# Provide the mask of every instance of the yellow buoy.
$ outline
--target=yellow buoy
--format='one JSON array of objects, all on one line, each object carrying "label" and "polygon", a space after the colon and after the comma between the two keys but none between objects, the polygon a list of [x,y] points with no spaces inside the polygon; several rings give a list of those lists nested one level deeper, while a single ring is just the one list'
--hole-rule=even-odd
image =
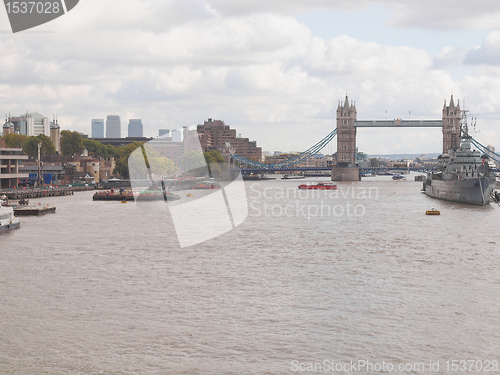
[{"label": "yellow buoy", "polygon": [[426,215],[440,215],[440,211],[433,208],[431,210],[427,210],[426,213]]}]

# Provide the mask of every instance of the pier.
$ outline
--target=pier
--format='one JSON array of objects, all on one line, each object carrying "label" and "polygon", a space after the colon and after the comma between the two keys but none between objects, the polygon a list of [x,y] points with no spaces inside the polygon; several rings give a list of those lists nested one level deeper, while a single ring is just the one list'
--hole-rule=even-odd
[{"label": "pier", "polygon": [[94,190],[94,186],[65,186],[63,187],[44,187],[28,188],[6,189],[0,190],[0,196],[4,195],[10,200],[16,200],[24,198],[26,199],[37,198],[51,197],[60,196],[73,195],[75,191],[79,191]]}]

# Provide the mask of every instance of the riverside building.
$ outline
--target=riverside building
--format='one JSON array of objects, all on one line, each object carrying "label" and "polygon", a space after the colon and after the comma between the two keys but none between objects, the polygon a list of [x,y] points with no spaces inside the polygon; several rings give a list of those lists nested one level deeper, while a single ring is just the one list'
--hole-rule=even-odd
[{"label": "riverside building", "polygon": [[219,150],[225,146],[228,142],[234,149],[236,154],[242,157],[256,161],[261,162],[263,157],[262,151],[261,147],[257,147],[256,141],[251,141],[247,138],[238,137],[235,129],[232,129],[221,120],[213,120],[210,118],[201,125],[197,125],[197,131],[200,138],[200,143],[203,151],[206,152],[214,150]]}]

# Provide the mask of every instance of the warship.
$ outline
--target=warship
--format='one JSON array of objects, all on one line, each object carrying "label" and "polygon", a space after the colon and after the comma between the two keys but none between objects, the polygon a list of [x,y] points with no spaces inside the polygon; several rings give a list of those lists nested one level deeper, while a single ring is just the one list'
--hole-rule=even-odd
[{"label": "warship", "polygon": [[448,152],[438,157],[439,164],[437,170],[429,173],[423,182],[423,190],[425,194],[431,197],[456,202],[479,205],[487,205],[493,197],[496,178],[492,171],[488,155],[482,155],[479,151],[471,149],[471,138],[468,132],[467,117],[467,111],[462,111],[462,119],[460,129],[460,145],[457,147],[451,147]]}]

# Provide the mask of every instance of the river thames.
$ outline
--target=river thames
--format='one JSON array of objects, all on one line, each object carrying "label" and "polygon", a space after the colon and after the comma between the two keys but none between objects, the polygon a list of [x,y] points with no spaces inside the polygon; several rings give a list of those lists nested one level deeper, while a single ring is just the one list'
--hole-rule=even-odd
[{"label": "river thames", "polygon": [[[249,207],[247,220],[230,232],[193,246],[180,248],[168,210],[148,211],[129,203],[92,201],[92,192],[78,192],[73,196],[31,200],[57,206],[57,213],[41,217],[22,217],[21,229],[0,236],[0,374],[179,374],[402,373],[407,374],[460,373],[467,366],[465,373],[498,373],[500,346],[500,232],[500,209],[495,203],[482,207],[434,200],[421,193],[421,182],[413,182],[413,175],[406,181],[394,181],[389,177],[364,178],[361,182],[340,182],[338,192],[299,192],[296,185],[327,179],[245,181]],[[442,212],[440,216],[425,216],[425,211],[434,207]],[[182,202],[188,193],[181,190]]]}]

